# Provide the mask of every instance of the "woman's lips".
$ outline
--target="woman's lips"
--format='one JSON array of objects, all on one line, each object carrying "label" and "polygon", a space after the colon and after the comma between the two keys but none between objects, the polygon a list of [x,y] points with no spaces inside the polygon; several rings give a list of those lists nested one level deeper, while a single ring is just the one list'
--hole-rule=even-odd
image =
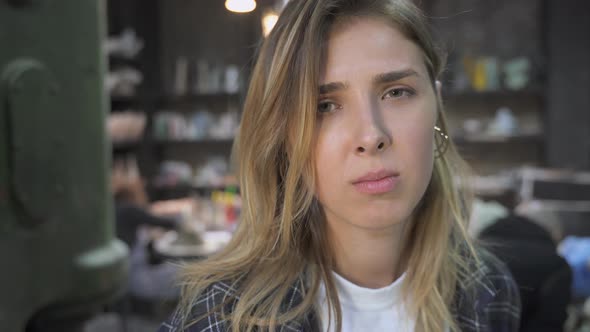
[{"label": "woman's lips", "polygon": [[389,192],[393,190],[396,186],[398,180],[398,176],[388,176],[377,180],[373,180],[356,182],[353,184],[358,191],[362,193],[369,194],[381,194]]}]

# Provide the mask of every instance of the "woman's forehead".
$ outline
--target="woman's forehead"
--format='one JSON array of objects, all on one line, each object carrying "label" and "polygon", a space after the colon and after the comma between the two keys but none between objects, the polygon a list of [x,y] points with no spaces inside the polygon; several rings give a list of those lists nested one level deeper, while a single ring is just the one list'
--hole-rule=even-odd
[{"label": "woman's forehead", "polygon": [[358,71],[363,71],[367,73],[376,75],[385,72],[407,70],[413,70],[421,76],[427,77],[423,54],[421,50],[414,42],[410,40],[393,24],[388,22],[384,19],[372,17],[356,17],[337,21],[329,32],[326,45],[326,50],[321,73],[322,81],[340,80],[345,77]]}]

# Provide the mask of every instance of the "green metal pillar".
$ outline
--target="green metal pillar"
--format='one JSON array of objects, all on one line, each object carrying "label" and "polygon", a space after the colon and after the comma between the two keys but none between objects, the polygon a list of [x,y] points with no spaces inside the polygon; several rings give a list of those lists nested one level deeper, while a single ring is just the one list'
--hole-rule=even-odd
[{"label": "green metal pillar", "polygon": [[0,0],[0,265],[0,331],[13,332],[23,331],[32,317],[48,326],[93,312],[120,292],[126,283],[128,249],[114,236],[114,220],[108,184],[110,149],[105,133],[107,98],[103,89],[105,61],[101,46],[106,29],[104,25],[104,0]]}]

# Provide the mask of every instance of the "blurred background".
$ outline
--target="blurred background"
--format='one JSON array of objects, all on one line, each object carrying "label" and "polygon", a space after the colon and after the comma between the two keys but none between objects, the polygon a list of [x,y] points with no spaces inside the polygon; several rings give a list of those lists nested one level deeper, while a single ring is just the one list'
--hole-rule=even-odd
[{"label": "blurred background", "polygon": [[[287,0],[0,0],[0,256],[7,265],[0,276],[0,331],[154,331],[175,306],[179,295],[175,279],[179,263],[201,259],[224,247],[238,222],[241,208],[240,191],[231,164],[231,149],[257,47],[272,28]],[[507,264],[518,284],[524,304],[521,331],[590,331],[590,174],[590,2],[581,0],[416,0],[432,24],[434,33],[449,56],[443,83],[443,97],[452,138],[476,174],[470,183],[477,197],[469,231]]]}]

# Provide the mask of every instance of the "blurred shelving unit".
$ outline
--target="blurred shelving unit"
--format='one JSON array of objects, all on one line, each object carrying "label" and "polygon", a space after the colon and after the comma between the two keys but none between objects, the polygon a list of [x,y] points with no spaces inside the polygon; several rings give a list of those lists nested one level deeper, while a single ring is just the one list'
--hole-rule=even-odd
[{"label": "blurred shelving unit", "polygon": [[[146,120],[143,135],[134,140],[120,139],[113,143],[113,153],[115,157],[133,155],[137,157],[141,175],[150,183],[157,182],[165,162],[184,163],[195,172],[212,158],[216,161],[225,160],[229,163],[234,133],[228,134],[227,114],[231,114],[232,125],[239,118],[255,46],[261,36],[260,13],[237,15],[226,10],[222,2],[211,0],[188,2],[181,0],[160,1],[156,0],[107,0],[109,36],[116,36],[131,28],[143,43],[143,47],[136,57],[130,58],[118,54],[109,56],[108,60],[110,68],[135,68],[142,74],[142,81],[134,91],[110,95],[111,114],[115,114],[129,111],[144,113]],[[207,192],[206,186],[196,186],[188,184],[177,188],[148,185],[148,194],[154,199],[182,194]],[[209,125],[216,124],[222,129],[204,133],[208,129],[197,125],[198,115],[205,113],[212,119]],[[169,123],[160,120],[161,114],[172,114],[176,121]],[[175,195],[162,195],[166,191]]]},{"label": "blurred shelving unit", "polygon": [[107,33],[103,42],[108,72],[105,78],[105,89],[110,100],[110,112],[108,116],[108,128],[111,138],[113,159],[113,164],[120,160],[126,160],[130,158],[137,160],[142,173],[151,167],[151,145],[146,136],[151,120],[149,116],[151,102],[150,97],[155,77],[151,71],[155,44],[151,41],[152,31],[148,23],[155,14],[151,6],[157,2],[150,0],[145,1],[129,0],[120,1],[112,0],[106,0]]},{"label": "blurred shelving unit", "polygon": [[467,3],[456,0],[444,1],[426,0],[421,5],[431,19],[436,36],[442,41],[443,49],[449,52],[447,66],[442,78],[442,96],[449,133],[461,154],[475,172],[475,179],[472,184],[480,197],[500,201],[511,207],[515,200],[510,174],[525,166],[548,167],[548,153],[549,134],[554,134],[548,120],[549,99],[551,95],[548,82],[548,67],[547,29],[548,19],[546,2],[501,0],[493,3],[477,0]]},{"label": "blurred shelving unit", "polygon": [[[479,175],[489,175],[525,165],[532,166],[545,166],[545,149],[546,139],[545,118],[546,99],[541,88],[518,91],[486,91],[482,92],[468,91],[443,94],[443,98],[452,138],[461,153]],[[499,109],[508,109],[515,122],[515,130],[509,133],[494,133],[489,130],[498,114]],[[468,121],[476,122],[477,126],[471,132],[466,129]]]},{"label": "blurred shelving unit", "polygon": [[[468,4],[457,0],[445,1],[426,0],[421,5],[431,19],[436,36],[442,41],[443,48],[449,52],[447,68],[443,74],[442,96],[450,132],[460,152],[479,175],[491,175],[521,165],[546,166],[548,84],[547,59],[547,37],[545,28],[547,24],[546,3],[535,1],[522,1],[516,2],[505,0],[492,3],[481,0],[475,0]],[[500,110],[514,121],[511,128],[497,126]]]}]

